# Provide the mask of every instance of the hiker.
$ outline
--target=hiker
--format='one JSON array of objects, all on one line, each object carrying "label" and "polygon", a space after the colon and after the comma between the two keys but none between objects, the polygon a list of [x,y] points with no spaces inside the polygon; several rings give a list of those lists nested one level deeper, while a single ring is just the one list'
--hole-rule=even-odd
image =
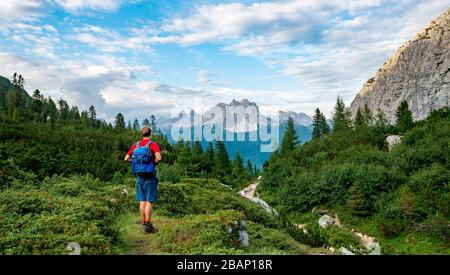
[{"label": "hiker", "polygon": [[140,210],[141,220],[143,227],[145,233],[154,233],[158,231],[154,226],[151,219],[154,204],[157,200],[157,188],[158,180],[156,176],[156,165],[162,160],[159,145],[151,140],[152,132],[149,127],[143,127],[141,130],[142,139],[134,144],[127,153],[124,160],[127,162],[131,162],[132,166],[132,172],[136,177],[136,199],[140,204]]}]

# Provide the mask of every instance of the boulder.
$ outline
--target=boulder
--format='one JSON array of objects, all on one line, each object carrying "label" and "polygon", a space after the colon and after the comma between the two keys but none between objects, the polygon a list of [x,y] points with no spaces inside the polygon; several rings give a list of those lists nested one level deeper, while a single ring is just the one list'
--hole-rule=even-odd
[{"label": "boulder", "polygon": [[323,228],[327,228],[329,226],[333,224],[333,218],[327,215],[323,215],[323,217],[322,215],[318,222],[319,226]]},{"label": "boulder", "polygon": [[276,216],[278,216],[278,215],[277,211],[268,204],[263,200],[258,197],[251,197],[250,200],[261,206],[263,208],[268,212]]},{"label": "boulder", "polygon": [[390,152],[394,146],[395,145],[401,143],[401,141],[402,137],[398,135],[391,135],[386,138],[386,143],[388,144],[388,148]]},{"label": "boulder", "polygon": [[323,208],[317,208],[315,206],[312,210],[312,213],[315,214],[324,215],[328,213],[328,210]]},{"label": "boulder", "polygon": [[381,247],[379,243],[378,242],[374,242],[367,248],[369,252],[369,255],[381,255]]},{"label": "boulder", "polygon": [[353,253],[349,250],[344,247],[342,247],[338,250],[340,251],[342,255],[356,255]]}]

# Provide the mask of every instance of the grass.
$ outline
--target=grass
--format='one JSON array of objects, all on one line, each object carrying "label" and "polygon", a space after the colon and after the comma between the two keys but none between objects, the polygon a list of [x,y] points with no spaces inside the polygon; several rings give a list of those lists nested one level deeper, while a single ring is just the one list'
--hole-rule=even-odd
[{"label": "grass", "polygon": [[160,231],[155,234],[147,234],[142,231],[142,227],[139,222],[139,213],[131,212],[120,215],[115,227],[119,235],[118,244],[115,250],[115,254],[128,255],[208,255],[212,254],[227,255],[247,255],[251,254],[278,255],[318,254],[327,252],[322,249],[313,249],[296,241],[286,233],[280,230],[265,227],[261,224],[250,222],[246,225],[249,235],[250,243],[249,247],[244,247],[239,243],[237,232],[227,233],[227,226],[232,225],[239,219],[243,218],[243,214],[233,210],[226,210],[210,214],[188,215],[182,218],[170,217],[163,215],[157,211],[154,215],[154,224]]}]

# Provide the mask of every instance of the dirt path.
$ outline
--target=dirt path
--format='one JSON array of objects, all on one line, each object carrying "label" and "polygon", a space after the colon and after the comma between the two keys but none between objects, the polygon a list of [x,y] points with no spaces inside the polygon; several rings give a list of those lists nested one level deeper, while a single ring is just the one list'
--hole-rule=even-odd
[{"label": "dirt path", "polygon": [[253,198],[257,187],[259,183],[259,181],[252,183],[247,187],[239,192],[240,195],[245,197],[249,199]]},{"label": "dirt path", "polygon": [[[160,234],[162,233],[154,234],[150,234],[144,233],[140,222],[139,215],[135,213],[122,214],[117,225],[119,232],[121,245],[118,254],[127,255],[158,255],[165,254],[162,245],[164,243]],[[177,223],[177,220],[163,216],[154,213],[155,225],[161,232],[166,231]]]}]

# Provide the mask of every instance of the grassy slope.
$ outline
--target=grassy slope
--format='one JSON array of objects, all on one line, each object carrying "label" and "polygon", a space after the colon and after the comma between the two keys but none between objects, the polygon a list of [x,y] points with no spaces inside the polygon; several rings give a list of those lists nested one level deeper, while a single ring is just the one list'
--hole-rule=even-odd
[{"label": "grassy slope", "polygon": [[[134,198],[134,180],[130,177],[118,182],[101,182],[88,175],[65,177],[57,176],[40,181],[30,174],[25,174],[19,179],[15,179],[9,187],[0,190],[0,255],[19,254],[68,254],[67,245],[72,241],[80,244],[82,254],[310,254],[327,253],[321,249],[312,249],[297,242],[284,231],[279,221],[254,204],[213,180],[195,179],[184,179],[178,184],[167,182],[159,184],[160,200],[156,206],[154,220],[161,232],[151,235],[143,234],[139,219],[138,206]],[[229,235],[227,228],[243,220],[247,221],[247,228],[250,238],[250,246],[246,248],[241,246],[237,230]],[[128,196],[124,195],[123,189],[127,190]]]},{"label": "grassy slope", "polygon": [[[157,254],[311,254],[328,253],[323,249],[313,249],[296,241],[284,231],[275,219],[251,202],[234,194],[226,188],[213,181],[197,179],[186,179],[179,184],[165,183],[160,184],[160,201],[157,205],[153,219],[155,226],[159,228],[160,232],[156,234],[146,234],[142,232],[142,227],[139,223],[139,214],[133,209],[121,215],[115,226],[119,235],[116,250],[118,254],[148,255]],[[248,220],[247,226],[250,242],[249,247],[244,248],[238,240],[238,235],[236,231],[231,234],[227,234],[227,226],[232,225],[243,219]],[[181,195],[188,199],[178,205],[170,198],[177,198]]]}]

